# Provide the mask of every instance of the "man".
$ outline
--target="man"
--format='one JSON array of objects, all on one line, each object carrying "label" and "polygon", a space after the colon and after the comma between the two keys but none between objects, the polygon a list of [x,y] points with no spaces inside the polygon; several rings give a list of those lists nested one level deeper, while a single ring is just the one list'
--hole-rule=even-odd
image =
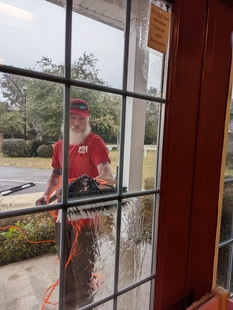
[{"label": "man", "polygon": [[[114,185],[114,180],[111,168],[110,161],[105,143],[100,137],[92,133],[89,122],[90,111],[86,101],[79,99],[72,99],[70,102],[70,130],[69,153],[69,160],[68,173],[69,179],[77,178],[85,174],[90,177],[104,180],[110,185]],[[72,248],[73,256],[66,269],[65,293],[65,297],[64,301],[67,309],[76,309],[77,306],[81,307],[91,302],[93,298],[92,297],[91,281],[94,262],[95,232],[96,228],[94,219],[82,219],[75,222],[75,226],[68,222],[66,236],[66,258],[68,258]],[[49,179],[45,190],[42,196],[36,201],[36,205],[41,205],[46,203],[48,195],[59,183],[59,178],[62,173],[62,169],[63,139],[55,144],[52,161],[53,170]],[[55,228],[55,232],[58,249],[59,251],[60,229],[60,224],[56,223]],[[60,192],[56,191],[57,198],[60,199]],[[74,246],[73,244],[76,239],[78,233],[78,240]]]}]

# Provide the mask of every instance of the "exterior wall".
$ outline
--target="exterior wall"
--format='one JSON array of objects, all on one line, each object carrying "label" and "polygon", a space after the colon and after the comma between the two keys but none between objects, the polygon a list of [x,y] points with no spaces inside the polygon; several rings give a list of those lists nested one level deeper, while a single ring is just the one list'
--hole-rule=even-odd
[{"label": "exterior wall", "polygon": [[177,0],[172,7],[172,18],[171,41],[167,94],[167,104],[165,118],[165,126],[162,163],[161,191],[159,204],[158,239],[156,265],[155,296],[154,309],[185,309],[212,289],[213,270],[218,209],[219,186],[227,100],[231,59],[231,34],[233,30],[233,10],[224,1],[214,0],[201,0],[197,1]]}]

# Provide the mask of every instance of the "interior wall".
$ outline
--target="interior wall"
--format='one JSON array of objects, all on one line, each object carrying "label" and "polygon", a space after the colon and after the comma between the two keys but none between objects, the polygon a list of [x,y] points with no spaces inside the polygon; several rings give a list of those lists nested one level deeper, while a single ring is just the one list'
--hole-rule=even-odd
[{"label": "interior wall", "polygon": [[228,91],[231,54],[231,33],[233,29],[233,10],[222,1],[218,0],[201,0],[197,1],[187,0],[176,0],[172,7],[171,46],[170,51],[164,138],[162,162],[161,189],[159,208],[158,235],[154,309],[184,309],[194,301],[211,291],[212,284],[218,204],[219,187],[226,107]]}]

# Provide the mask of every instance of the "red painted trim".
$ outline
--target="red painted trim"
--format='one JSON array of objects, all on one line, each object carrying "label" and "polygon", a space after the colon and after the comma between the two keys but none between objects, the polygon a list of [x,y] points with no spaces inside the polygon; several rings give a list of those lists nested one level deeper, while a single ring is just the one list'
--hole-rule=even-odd
[{"label": "red painted trim", "polygon": [[230,63],[230,24],[233,28],[233,12],[226,6],[217,0],[205,1],[177,0],[173,6],[172,19],[171,50],[169,64],[167,95],[167,107],[165,117],[165,123],[159,216],[155,289],[155,300],[154,309],[183,309],[202,296],[211,291],[213,262],[215,243],[215,232],[217,216],[218,192],[221,162],[226,103]]}]

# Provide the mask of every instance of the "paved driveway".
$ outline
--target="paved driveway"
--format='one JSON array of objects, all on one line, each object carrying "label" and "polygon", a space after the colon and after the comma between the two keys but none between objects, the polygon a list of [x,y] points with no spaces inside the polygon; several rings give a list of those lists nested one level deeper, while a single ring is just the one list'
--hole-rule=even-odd
[{"label": "paved driveway", "polygon": [[[25,188],[22,192],[23,193],[30,193],[39,192],[43,191],[46,185],[48,178],[51,173],[51,170],[39,169],[24,168],[10,167],[0,167],[0,192],[4,190],[30,182],[34,182],[35,186],[29,188]],[[10,194],[13,195],[14,193]]]},{"label": "paved driveway", "polygon": [[47,181],[51,173],[51,170],[39,169],[20,168],[14,167],[0,167],[0,192],[5,191],[13,187],[19,186],[27,183],[31,182],[35,184],[35,186],[25,188],[19,191],[11,193],[5,196],[0,196],[0,211],[5,211],[25,207],[31,207],[35,205],[35,202],[40,196],[46,187]]}]

